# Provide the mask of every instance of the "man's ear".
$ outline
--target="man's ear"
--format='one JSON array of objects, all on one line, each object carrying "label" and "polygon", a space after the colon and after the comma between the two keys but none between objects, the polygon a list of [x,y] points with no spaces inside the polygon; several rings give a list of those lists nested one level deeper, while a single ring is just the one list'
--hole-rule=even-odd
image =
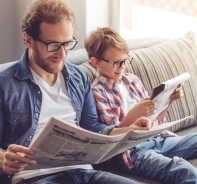
[{"label": "man's ear", "polygon": [[93,57],[91,57],[90,60],[91,64],[96,68],[98,68],[99,64],[99,60],[97,58]]},{"label": "man's ear", "polygon": [[30,36],[25,32],[23,33],[24,43],[25,43],[27,48],[30,48],[32,45],[33,38]]}]

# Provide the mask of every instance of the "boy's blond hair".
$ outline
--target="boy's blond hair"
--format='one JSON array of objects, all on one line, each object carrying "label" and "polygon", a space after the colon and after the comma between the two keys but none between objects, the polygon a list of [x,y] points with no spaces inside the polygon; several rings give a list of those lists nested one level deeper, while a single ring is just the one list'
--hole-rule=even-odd
[{"label": "boy's blond hair", "polygon": [[85,39],[84,44],[86,50],[89,58],[94,57],[98,59],[101,59],[105,51],[110,47],[114,47],[128,54],[129,52],[128,46],[126,41],[120,36],[120,34],[113,29],[109,27],[102,27],[104,28],[99,28],[95,31],[92,31],[89,36]]},{"label": "boy's blond hair", "polygon": [[52,24],[59,23],[65,19],[71,22],[72,22],[73,27],[76,27],[74,14],[69,5],[63,0],[37,0],[33,3],[32,3],[23,18],[21,26],[23,32],[25,32],[29,35],[34,39],[38,38],[40,33],[40,23],[43,22],[50,23]]}]

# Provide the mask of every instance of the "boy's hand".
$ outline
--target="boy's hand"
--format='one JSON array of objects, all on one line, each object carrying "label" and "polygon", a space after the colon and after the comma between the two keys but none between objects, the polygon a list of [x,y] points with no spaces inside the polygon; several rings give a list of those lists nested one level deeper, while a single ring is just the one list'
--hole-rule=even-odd
[{"label": "boy's hand", "polygon": [[32,156],[34,153],[32,150],[23,146],[13,144],[8,147],[8,149],[4,152],[0,153],[0,167],[5,174],[12,174],[17,173],[25,169],[27,166],[36,164],[36,161],[24,155],[28,155]]},{"label": "boy's hand", "polygon": [[155,100],[150,100],[150,98],[145,98],[145,99],[139,102],[131,109],[129,111],[124,119],[121,123],[121,126],[129,126],[135,122],[138,118],[143,117],[147,117],[153,114],[154,114],[156,108],[156,104],[157,100],[153,99]]},{"label": "boy's hand", "polygon": [[131,111],[140,117],[137,118],[144,116],[146,117],[151,115],[154,114],[156,108],[156,104],[157,100],[156,99],[152,100],[149,99],[151,98],[145,98],[145,99],[138,102],[131,110]]},{"label": "boy's hand", "polygon": [[175,90],[173,94],[171,95],[170,104],[169,102],[170,106],[174,101],[179,99],[183,97],[184,96],[183,87],[184,83],[181,83]]},{"label": "boy's hand", "polygon": [[153,121],[152,121],[145,117],[142,117],[138,119],[131,125],[128,127],[132,130],[150,130],[152,127],[157,126],[157,123]]},{"label": "boy's hand", "polygon": [[184,96],[183,87],[184,83],[182,83],[179,85],[178,86],[175,90],[173,94],[171,96],[170,101],[168,107],[159,114],[159,118],[161,121],[165,121],[165,117],[170,106],[174,101],[179,99],[183,97]]}]

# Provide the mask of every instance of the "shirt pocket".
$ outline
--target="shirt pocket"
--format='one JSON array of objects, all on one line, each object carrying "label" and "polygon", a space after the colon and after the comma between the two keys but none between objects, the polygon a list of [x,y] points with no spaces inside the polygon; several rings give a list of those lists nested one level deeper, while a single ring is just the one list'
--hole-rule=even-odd
[{"label": "shirt pocket", "polygon": [[29,118],[30,116],[28,112],[19,112],[15,111],[10,112],[6,111],[5,114],[5,119],[4,134],[3,139],[6,146],[7,146],[10,144],[19,144],[21,139],[25,134],[25,132],[26,132],[30,129],[31,125],[31,121]]},{"label": "shirt pocket", "polygon": [[27,112],[19,112],[13,111],[15,112],[8,112],[7,110],[6,115],[6,120],[9,124],[14,125],[21,124],[22,122],[22,124],[28,121],[29,117],[29,113]]}]

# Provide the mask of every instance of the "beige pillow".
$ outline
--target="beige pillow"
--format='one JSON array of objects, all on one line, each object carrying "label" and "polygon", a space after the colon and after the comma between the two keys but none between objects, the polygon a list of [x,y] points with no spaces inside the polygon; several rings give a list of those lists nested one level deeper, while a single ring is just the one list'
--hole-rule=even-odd
[{"label": "beige pillow", "polygon": [[191,31],[184,36],[174,40],[166,41],[156,45],[146,48],[134,50],[129,53],[133,58],[133,62],[127,67],[127,71],[135,74],[140,77],[145,87],[148,91],[150,95],[153,88],[162,82],[163,82],[185,72],[189,72],[191,76],[190,80],[185,82],[184,87],[184,91],[185,95],[182,99],[175,101],[168,112],[167,119],[168,122],[183,118],[190,115],[194,115],[194,119],[187,120],[179,125],[181,126],[176,126],[173,130],[175,131],[180,129],[186,127],[193,125],[197,123],[197,49],[194,35]]}]

